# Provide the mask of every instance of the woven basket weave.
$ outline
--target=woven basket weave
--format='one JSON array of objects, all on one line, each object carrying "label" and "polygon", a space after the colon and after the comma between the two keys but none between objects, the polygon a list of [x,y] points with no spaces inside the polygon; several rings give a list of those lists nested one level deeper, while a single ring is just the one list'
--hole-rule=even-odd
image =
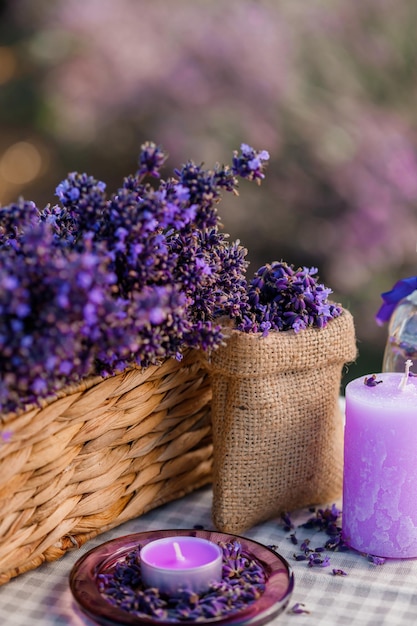
[{"label": "woven basket weave", "polygon": [[55,560],[99,534],[162,504],[179,497],[210,482],[212,477],[212,444],[210,414],[211,391],[207,375],[200,362],[197,351],[189,351],[181,362],[169,358],[161,366],[151,366],[145,370],[133,369],[107,379],[91,378],[76,387],[67,389],[51,402],[17,415],[1,415],[2,441],[0,445],[0,584],[47,561]]}]

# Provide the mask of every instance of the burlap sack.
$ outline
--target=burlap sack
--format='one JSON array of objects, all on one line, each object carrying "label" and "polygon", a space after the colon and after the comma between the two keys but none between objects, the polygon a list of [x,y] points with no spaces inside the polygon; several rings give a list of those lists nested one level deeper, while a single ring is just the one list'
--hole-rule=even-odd
[{"label": "burlap sack", "polygon": [[226,345],[213,352],[210,361],[213,394],[212,415],[214,453],[213,488],[213,522],[220,531],[238,533],[258,523],[279,515],[283,512],[309,505],[329,502],[341,495],[343,464],[343,422],[338,403],[343,365],[356,359],[356,345],[353,318],[345,309],[341,316],[330,321],[324,329],[311,328],[296,334],[292,331],[272,332],[266,337],[225,328]]}]

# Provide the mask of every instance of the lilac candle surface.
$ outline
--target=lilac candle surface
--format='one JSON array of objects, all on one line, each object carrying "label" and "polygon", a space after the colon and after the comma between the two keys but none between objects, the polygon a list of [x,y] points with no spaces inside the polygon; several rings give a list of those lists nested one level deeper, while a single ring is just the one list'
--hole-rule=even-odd
[{"label": "lilac candle surface", "polygon": [[353,548],[364,553],[387,558],[408,558],[417,557],[417,378],[389,372],[376,375],[375,381],[383,381],[373,386],[364,385],[365,377],[358,378],[346,386],[346,412],[344,454],[343,515],[342,527],[344,540]]},{"label": "lilac candle surface", "polygon": [[187,536],[172,536],[153,541],[143,546],[140,552],[142,581],[146,587],[157,587],[162,593],[173,594],[181,588],[187,588],[199,593],[206,591],[212,582],[222,580],[223,551],[220,546],[208,540],[200,538]]}]

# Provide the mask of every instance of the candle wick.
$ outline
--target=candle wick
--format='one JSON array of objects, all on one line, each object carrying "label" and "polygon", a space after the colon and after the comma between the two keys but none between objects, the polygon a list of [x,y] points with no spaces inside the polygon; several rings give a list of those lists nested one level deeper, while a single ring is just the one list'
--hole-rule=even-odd
[{"label": "candle wick", "polygon": [[179,543],[174,541],[173,544],[174,549],[177,560],[181,561],[185,561],[185,558],[181,551],[181,547],[180,547]]},{"label": "candle wick", "polygon": [[409,372],[411,367],[413,363],[409,358],[405,363],[405,371],[404,375],[401,380],[399,385],[399,389],[403,390],[406,388],[409,376]]}]

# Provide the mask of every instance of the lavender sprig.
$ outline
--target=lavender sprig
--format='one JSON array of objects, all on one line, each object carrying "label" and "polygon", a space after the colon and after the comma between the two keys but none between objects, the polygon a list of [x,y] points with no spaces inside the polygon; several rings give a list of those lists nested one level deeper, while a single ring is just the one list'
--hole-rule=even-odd
[{"label": "lavender sprig", "polygon": [[246,144],[241,144],[241,153],[234,152],[233,161],[233,173],[249,180],[256,180],[259,184],[264,177],[263,168],[264,170],[264,162],[269,161],[269,154],[266,150],[256,151],[250,146]]},{"label": "lavender sprig", "polygon": [[0,207],[0,246],[4,245],[9,246],[16,247],[16,241],[19,237],[26,229],[36,225],[39,220],[40,213],[34,202],[21,200],[6,207]]},{"label": "lavender sprig", "polygon": [[137,174],[140,177],[150,175],[156,178],[160,178],[160,170],[167,159],[167,155],[161,147],[152,142],[145,142],[142,146],[141,152],[139,156],[139,168]]}]

